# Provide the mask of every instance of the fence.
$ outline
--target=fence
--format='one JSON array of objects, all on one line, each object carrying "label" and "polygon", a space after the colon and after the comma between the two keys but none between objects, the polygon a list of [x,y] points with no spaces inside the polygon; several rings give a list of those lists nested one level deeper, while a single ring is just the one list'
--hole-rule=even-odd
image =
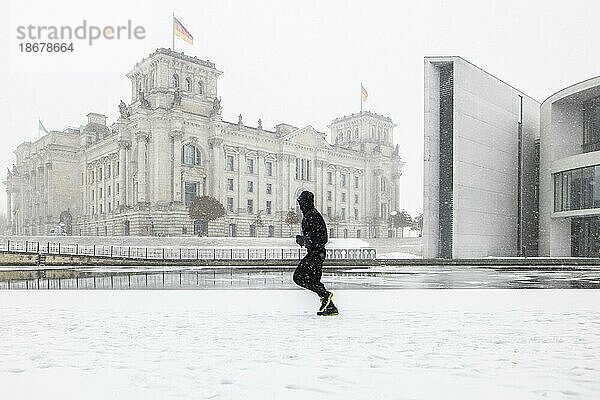
[{"label": "fence", "polygon": [[[9,240],[0,243],[0,251],[9,252],[42,254],[47,255],[71,255],[150,260],[282,260],[301,259],[306,253],[306,249],[302,248],[207,248],[173,247],[124,246],[108,245],[90,245],[29,241],[18,241]],[[376,259],[376,250],[372,248],[347,249],[341,248],[334,249],[326,249],[328,259],[354,260],[359,259]]]}]

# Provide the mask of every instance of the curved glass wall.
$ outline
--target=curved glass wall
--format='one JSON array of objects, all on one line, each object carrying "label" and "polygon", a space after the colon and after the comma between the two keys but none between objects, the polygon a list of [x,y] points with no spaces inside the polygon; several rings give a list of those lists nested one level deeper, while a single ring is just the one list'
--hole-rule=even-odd
[{"label": "curved glass wall", "polygon": [[581,168],[565,171],[554,174],[554,212],[596,208],[600,208],[600,165]]}]

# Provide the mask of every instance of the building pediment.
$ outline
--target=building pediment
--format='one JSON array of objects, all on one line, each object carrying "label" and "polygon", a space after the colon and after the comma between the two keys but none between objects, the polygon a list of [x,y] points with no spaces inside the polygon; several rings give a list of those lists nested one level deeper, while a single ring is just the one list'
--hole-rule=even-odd
[{"label": "building pediment", "polygon": [[282,139],[287,142],[300,144],[306,146],[324,149],[332,149],[332,147],[325,139],[322,134],[317,131],[310,125],[303,128],[300,128],[285,135]]}]

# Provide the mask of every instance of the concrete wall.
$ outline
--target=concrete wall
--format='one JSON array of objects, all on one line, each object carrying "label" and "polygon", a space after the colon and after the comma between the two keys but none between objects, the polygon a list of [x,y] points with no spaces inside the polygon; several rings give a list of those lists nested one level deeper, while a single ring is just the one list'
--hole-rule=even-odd
[{"label": "concrete wall", "polygon": [[[494,256],[517,256],[518,148],[519,97],[523,96],[523,171],[533,166],[534,142],[539,133],[539,103],[521,92],[475,66],[458,57],[426,58],[425,77],[426,84],[425,103],[425,180],[424,207],[424,257],[437,257],[436,250],[437,170],[438,155],[436,138],[439,134],[439,123],[434,116],[439,112],[435,93],[440,90],[435,84],[435,64],[451,61],[454,65],[454,123],[453,258],[464,258]],[[534,208],[533,184],[535,176],[523,173],[523,210]],[[523,214],[523,226],[529,238],[534,237],[532,216]]]},{"label": "concrete wall", "polygon": [[440,105],[439,86],[439,66],[425,59],[424,90],[424,182],[423,211],[423,257],[428,258],[434,258],[438,256],[439,248],[439,211],[438,207],[439,201],[439,172],[438,168],[439,162],[439,109]]}]

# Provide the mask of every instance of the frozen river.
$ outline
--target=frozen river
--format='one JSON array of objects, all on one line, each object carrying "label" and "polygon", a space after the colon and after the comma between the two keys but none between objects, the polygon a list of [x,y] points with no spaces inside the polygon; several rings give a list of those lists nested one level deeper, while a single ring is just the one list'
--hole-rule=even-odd
[{"label": "frozen river", "polygon": [[66,291],[0,291],[0,398],[11,399],[316,399],[599,399],[600,391],[600,291],[594,290],[453,290],[339,290],[334,295],[341,312],[339,317],[324,318],[313,315],[318,302],[312,294],[297,290]]},{"label": "frozen river", "polygon": [[[583,288],[600,289],[600,269],[596,267],[542,268],[525,269],[521,268],[461,267],[436,266],[432,267],[408,266],[404,267],[378,267],[368,268],[344,267],[334,270],[328,270],[324,273],[323,280],[326,285],[334,289],[443,289],[460,288],[479,289],[483,288],[522,289],[562,289]],[[42,276],[38,279],[18,280],[7,281],[0,272],[0,289],[33,289],[37,290],[58,289],[260,289],[286,289],[297,288],[292,280],[292,268],[275,268],[277,267],[245,269],[217,268],[213,269],[188,267],[184,269],[173,267],[163,271],[152,267],[123,267],[103,268],[79,268],[67,278],[54,278]]]}]

